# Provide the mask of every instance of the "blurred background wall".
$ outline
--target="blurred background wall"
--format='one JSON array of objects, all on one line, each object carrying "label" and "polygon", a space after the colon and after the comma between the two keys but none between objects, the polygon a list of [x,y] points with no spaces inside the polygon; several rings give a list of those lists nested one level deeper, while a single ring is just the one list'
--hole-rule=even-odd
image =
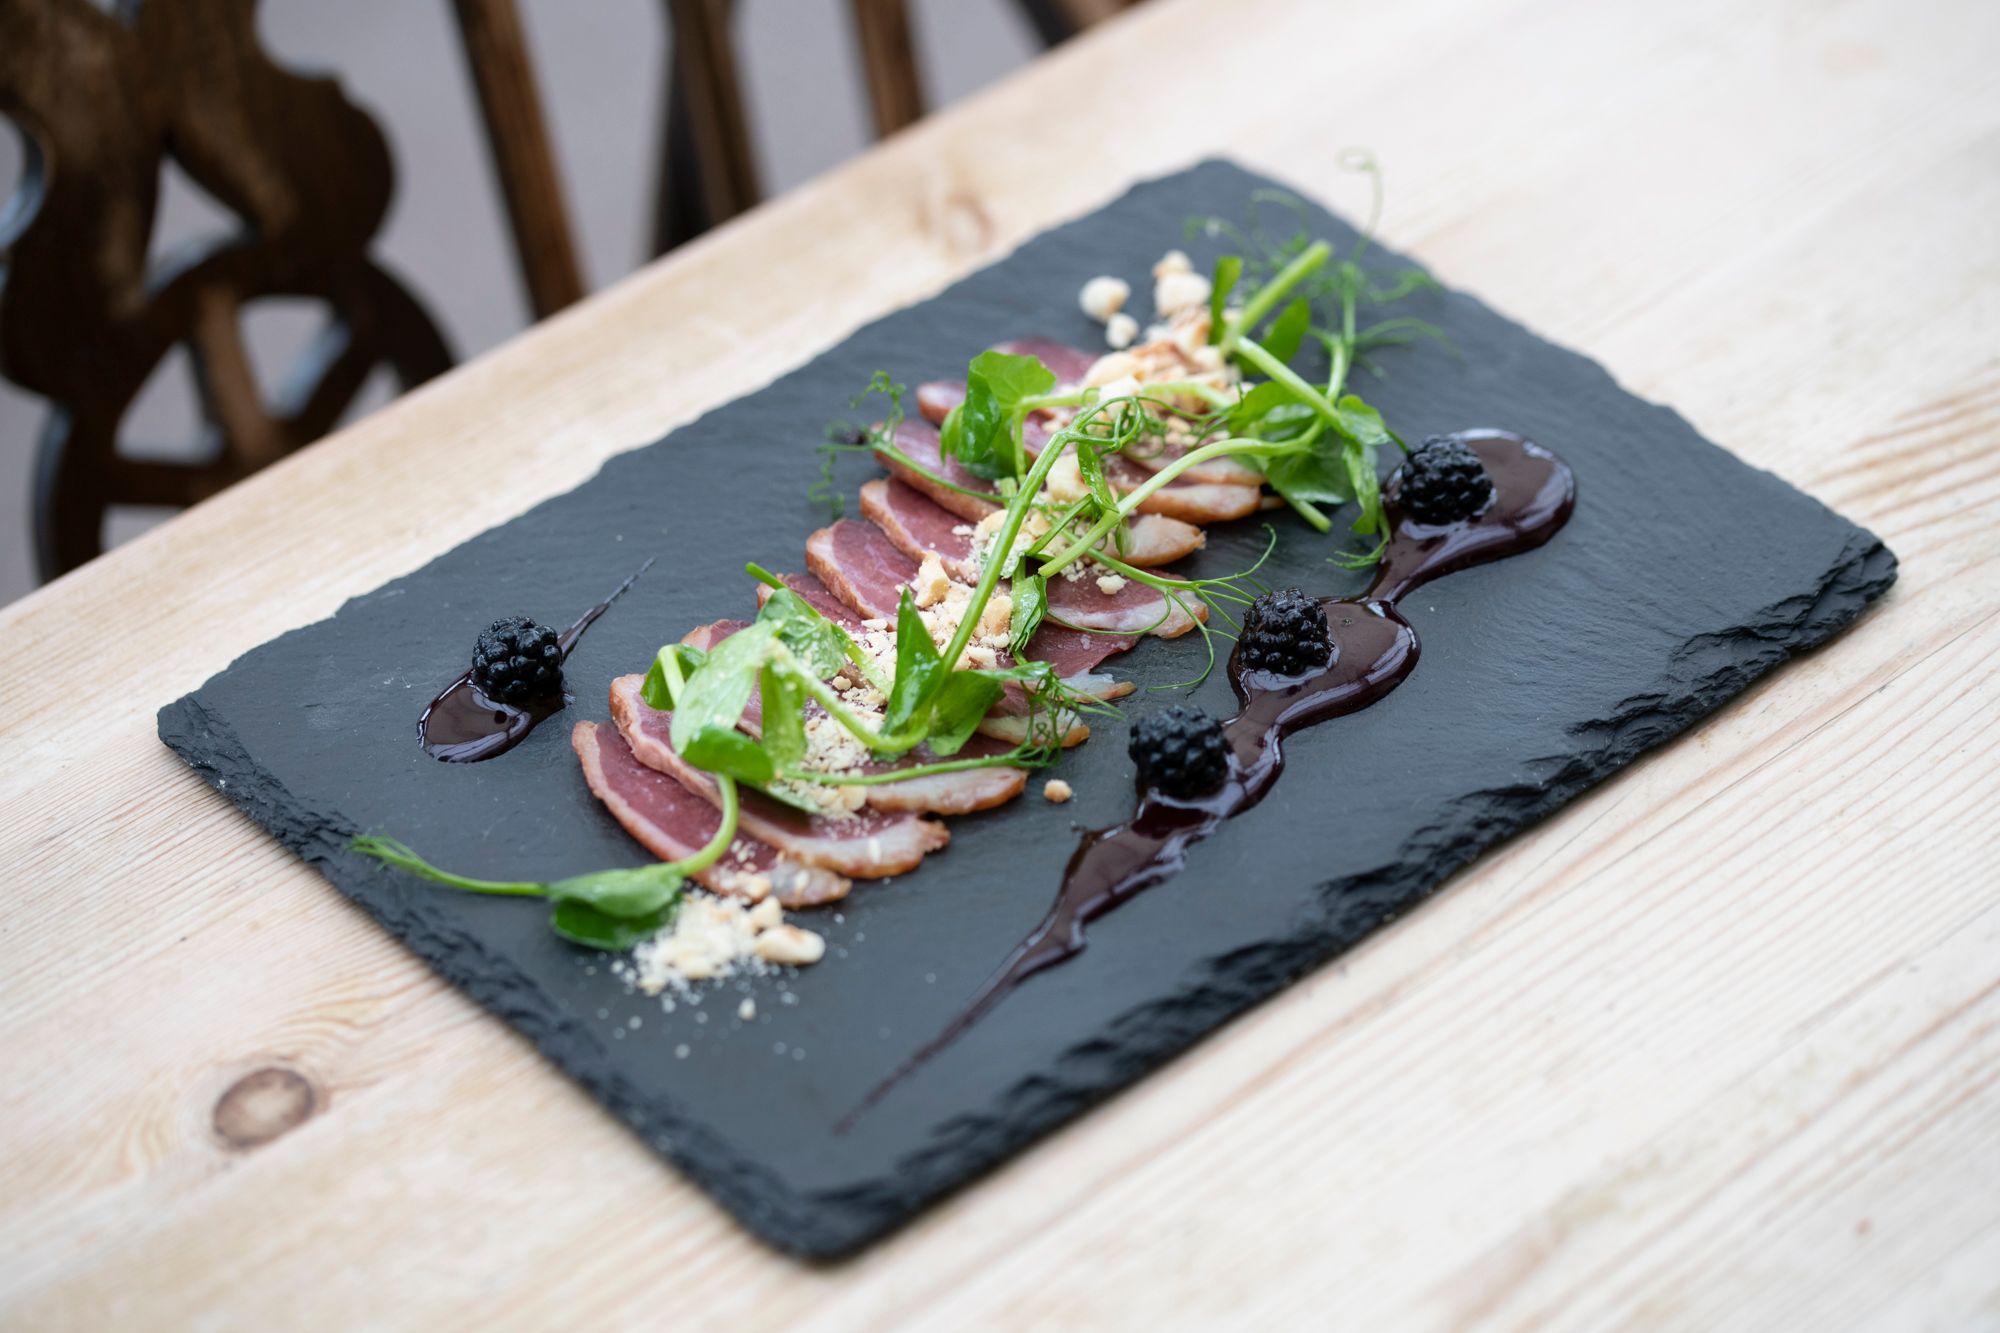
[{"label": "blurred background wall", "polygon": [[[350,96],[373,114],[389,136],[399,175],[395,202],[373,251],[425,300],[461,361],[492,347],[530,322],[448,0],[263,0],[259,18],[266,46],[284,63],[336,73]],[[589,285],[605,286],[645,261],[658,131],[669,53],[660,0],[520,0]],[[781,193],[865,147],[873,139],[846,0],[739,0],[735,31],[754,145],[767,196]],[[1014,0],[911,0],[914,34],[929,107],[936,109],[1024,63],[1043,48]],[[43,412],[39,401],[0,381],[0,603],[35,587],[27,495]],[[181,441],[191,434],[194,419],[186,366],[178,354],[156,374],[129,421],[128,441]],[[249,318],[251,355],[267,385],[302,346],[317,322],[304,305],[254,310]],[[155,255],[220,226],[221,211],[170,170],[155,228]],[[11,194],[21,172],[22,155],[12,133],[0,129],[0,198]],[[114,517],[108,539],[126,540],[165,515],[134,511]],[[366,411],[390,396],[376,384],[360,406]]]}]

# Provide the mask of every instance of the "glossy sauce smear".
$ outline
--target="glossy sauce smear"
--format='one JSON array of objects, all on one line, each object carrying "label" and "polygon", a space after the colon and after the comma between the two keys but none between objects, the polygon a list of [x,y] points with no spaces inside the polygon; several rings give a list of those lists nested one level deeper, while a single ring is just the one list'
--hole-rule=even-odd
[{"label": "glossy sauce smear", "polygon": [[[444,688],[426,707],[417,724],[418,741],[425,752],[444,762],[467,763],[495,757],[519,744],[539,722],[560,711],[569,700],[566,692],[550,698],[517,704],[492,699],[477,687],[470,668]],[[564,661],[584,633],[651,564],[650,560],[602,601],[593,606],[558,636],[558,643]]]},{"label": "glossy sauce smear", "polygon": [[1242,669],[1238,653],[1231,656],[1229,678],[1242,707],[1223,727],[1230,751],[1228,778],[1217,791],[1193,800],[1178,800],[1144,789],[1132,820],[1084,834],[1048,915],[1014,950],[942,1033],[869,1095],[848,1123],[950,1043],[1026,979],[1084,951],[1086,923],[1178,872],[1190,846],[1213,833],[1226,819],[1260,802],[1284,771],[1283,740],[1303,727],[1365,708],[1386,695],[1410,675],[1420,655],[1417,634],[1396,608],[1397,601],[1433,578],[1539,547],[1564,525],[1574,507],[1574,478],[1568,466],[1546,449],[1504,431],[1465,431],[1457,437],[1478,454],[1495,491],[1484,510],[1447,526],[1416,523],[1399,509],[1392,489],[1386,500],[1392,535],[1369,590],[1356,600],[1323,600],[1334,649],[1325,668],[1301,677],[1274,677]]}]

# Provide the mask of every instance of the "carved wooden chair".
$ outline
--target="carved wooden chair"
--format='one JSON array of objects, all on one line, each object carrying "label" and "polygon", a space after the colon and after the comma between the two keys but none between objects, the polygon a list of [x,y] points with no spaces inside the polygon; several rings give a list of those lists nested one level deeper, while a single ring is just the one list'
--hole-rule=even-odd
[{"label": "carved wooden chair", "polygon": [[[760,197],[730,26],[735,0],[665,0],[674,49],[658,169],[652,234],[654,253],[660,253],[753,206]],[[849,0],[877,137],[885,137],[922,118],[924,104],[906,0]],[[1044,43],[1051,46],[1135,4],[1139,0],[1017,0]]]},{"label": "carved wooden chair", "polygon": [[[445,341],[419,301],[367,253],[394,191],[391,158],[381,130],[328,78],[304,76],[275,64],[255,37],[255,0],[117,0],[108,13],[90,0],[0,0],[0,110],[22,133],[28,164],[21,187],[0,213],[0,373],[49,401],[34,480],[35,546],[42,577],[51,579],[101,552],[106,515],[117,505],[186,507],[332,429],[378,366],[406,389],[451,365]],[[521,25],[512,0],[452,0],[531,307],[540,319],[583,295],[580,267]],[[753,205],[759,194],[729,27],[731,0],[664,0],[675,52],[655,204],[654,243],[661,250]],[[850,0],[876,128],[883,136],[919,118],[924,108],[904,0]],[[134,457],[121,450],[121,428],[146,382],[177,348],[189,351],[201,417],[196,463]],[[324,327],[272,394],[260,392],[242,332],[245,307],[270,298],[307,298],[325,308]],[[163,168],[172,161],[236,216],[241,226],[155,266],[148,257]],[[1134,0],[1019,0],[1044,39],[1054,43]]]},{"label": "carved wooden chair", "polygon": [[[386,367],[403,390],[446,369],[453,360],[434,322],[411,292],[367,255],[393,193],[392,158],[380,129],[330,81],[278,67],[256,40],[254,0],[122,0],[108,13],[86,0],[0,0],[0,110],[22,134],[27,171],[0,219],[0,372],[50,403],[38,451],[33,501],[37,566],[47,579],[100,553],[106,516],[116,506],[187,507],[332,429],[377,367]],[[584,290],[519,22],[511,0],[454,0],[531,304],[539,318],[579,298]],[[120,450],[121,427],[150,376],[179,347],[189,351],[201,421],[192,463],[133,457]],[[305,298],[325,308],[320,332],[268,399],[260,392],[242,334],[245,307],[270,298]],[[240,226],[154,266],[148,257],[163,168],[172,161],[235,216]]]},{"label": "carved wooden chair", "polygon": [[[376,366],[385,364],[405,387],[441,372],[452,360],[433,322],[405,288],[366,254],[390,200],[393,173],[381,132],[329,80],[302,77],[273,65],[256,43],[251,0],[180,0],[105,13],[85,0],[7,0],[0,4],[0,106],[22,132],[28,166],[0,235],[0,371],[50,402],[35,480],[37,556],[45,578],[71,569],[99,552],[106,510],[117,504],[185,506],[208,496],[330,428]],[[205,458],[192,464],[138,459],[119,452],[120,423],[151,374],[177,346],[190,350],[204,422]],[[245,306],[272,296],[310,298],[327,310],[324,328],[269,402],[260,394],[241,332]],[[240,220],[242,227],[152,269],[149,246],[163,163],[170,158]]]}]

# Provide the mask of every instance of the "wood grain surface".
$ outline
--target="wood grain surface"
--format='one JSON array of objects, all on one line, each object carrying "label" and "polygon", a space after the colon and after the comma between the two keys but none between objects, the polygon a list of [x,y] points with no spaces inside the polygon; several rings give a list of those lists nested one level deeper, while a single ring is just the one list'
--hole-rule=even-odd
[{"label": "wood grain surface", "polygon": [[[9,909],[0,933],[0,1321],[11,1327],[698,1326],[758,1327],[1959,1328],[2000,1324],[2000,603],[2000,83],[2000,7],[1971,0],[1402,3],[1165,0],[1145,7],[0,613],[0,870]],[[1223,151],[1353,210],[1364,198],[1334,157],[1357,142],[1390,164],[1389,240],[1538,330],[1601,357],[1623,382],[1880,533],[1903,559],[1897,590],[1851,632],[1477,866],[1425,908],[848,1265],[813,1268],[776,1256],[175,762],[153,737],[153,711],[242,653],[587,476],[607,454],[651,439],[1141,178]],[[487,485],[457,486],[470,456]]]}]

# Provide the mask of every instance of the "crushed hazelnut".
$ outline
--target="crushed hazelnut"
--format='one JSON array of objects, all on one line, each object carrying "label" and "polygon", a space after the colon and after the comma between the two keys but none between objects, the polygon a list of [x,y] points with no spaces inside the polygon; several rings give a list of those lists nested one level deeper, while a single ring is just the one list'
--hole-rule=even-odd
[{"label": "crushed hazelnut", "polygon": [[1007,635],[1011,619],[1012,607],[1011,595],[999,593],[991,596],[983,611],[978,626],[978,633],[988,639]]},{"label": "crushed hazelnut", "polygon": [[1142,367],[1137,357],[1128,352],[1113,352],[1097,359],[1085,376],[1085,386],[1090,387],[1101,386],[1123,378],[1135,378]]},{"label": "crushed hazelnut", "polygon": [[1158,279],[1155,285],[1154,304],[1157,315],[1171,316],[1182,311],[1205,305],[1210,296],[1211,286],[1208,278],[1189,272],[1169,272]]},{"label": "crushed hazelnut", "polygon": [[1079,293],[1079,303],[1085,315],[1100,322],[1108,321],[1121,310],[1130,293],[1130,285],[1123,280],[1109,275],[1101,275],[1088,280]]},{"label": "crushed hazelnut", "polygon": [[1139,328],[1137,321],[1133,316],[1121,312],[1111,316],[1105,326],[1105,339],[1108,346],[1114,349],[1124,349],[1131,346],[1137,336]]},{"label": "crushed hazelnut", "polygon": [[1067,782],[1058,778],[1051,778],[1043,786],[1043,796],[1047,801],[1057,804],[1067,803],[1073,797],[1073,787]]},{"label": "crushed hazelnut", "polygon": [[926,555],[910,586],[916,606],[920,608],[929,608],[942,602],[950,591],[951,581],[935,552]]},{"label": "crushed hazelnut", "polygon": [[825,942],[821,936],[789,924],[776,926],[762,932],[756,937],[755,950],[758,956],[768,962],[791,966],[805,966],[816,962],[825,954]]}]

